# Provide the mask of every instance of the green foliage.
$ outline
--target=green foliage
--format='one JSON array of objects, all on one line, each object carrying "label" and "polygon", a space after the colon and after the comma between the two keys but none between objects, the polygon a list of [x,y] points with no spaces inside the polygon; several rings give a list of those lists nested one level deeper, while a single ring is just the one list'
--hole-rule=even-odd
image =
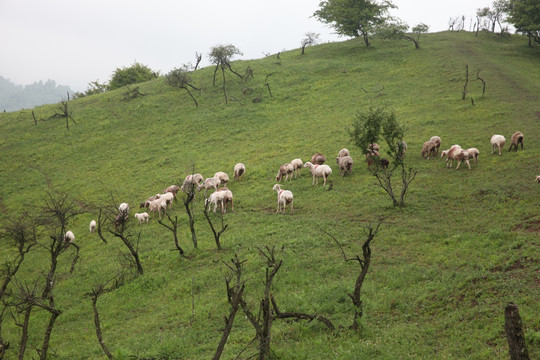
[{"label": "green foliage", "polygon": [[211,63],[217,66],[228,67],[233,56],[238,55],[242,55],[242,52],[238,48],[231,44],[227,45],[219,45],[212,47],[208,56]]},{"label": "green foliage", "polygon": [[510,0],[509,5],[509,15],[508,19],[512,25],[513,24],[517,31],[524,33],[530,36],[538,43],[540,43],[540,0]]},{"label": "green foliage", "polygon": [[368,37],[375,27],[385,22],[387,13],[389,9],[395,7],[391,1],[383,1],[381,4],[374,0],[328,0],[319,2],[320,9],[313,14],[318,20],[333,27],[338,34],[353,37],[357,37],[361,36],[364,40],[366,46],[370,45]]},{"label": "green foliage", "polygon": [[107,90],[108,86],[106,83],[101,83],[97,80],[89,83],[88,86],[87,90],[83,92],[78,92],[74,93],[74,98],[80,98],[86,96],[94,95],[103,93]]},{"label": "green foliage", "polygon": [[145,65],[136,62],[129,67],[117,68],[114,72],[110,81],[108,85],[108,90],[112,90],[120,88],[124,86],[147,81],[151,80],[158,77],[158,74],[152,70],[152,69]]}]

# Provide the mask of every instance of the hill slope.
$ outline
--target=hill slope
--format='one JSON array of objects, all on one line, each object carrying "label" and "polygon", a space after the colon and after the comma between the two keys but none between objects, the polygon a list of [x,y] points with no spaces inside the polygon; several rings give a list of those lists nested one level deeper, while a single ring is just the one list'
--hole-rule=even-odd
[{"label": "hill slope", "polygon": [[[0,114],[0,193],[4,218],[27,209],[37,212],[47,192],[65,192],[77,200],[102,205],[113,196],[134,206],[195,170],[207,177],[220,170],[231,174],[234,163],[243,162],[247,169],[245,182],[228,184],[235,197],[235,212],[224,216],[229,229],[221,236],[225,250],[217,251],[202,211],[202,196],[197,197],[194,207],[200,249],[193,249],[183,204],[177,203],[171,213],[180,217],[181,242],[190,259],[180,258],[173,248],[172,234],[154,221],[140,230],[140,255],[146,273],[99,299],[105,341],[117,356],[135,355],[141,358],[210,358],[218,345],[224,317],[229,311],[225,289],[226,262],[236,254],[246,261],[246,295],[254,310],[263,291],[264,261],[256,247],[275,246],[284,262],[274,282],[274,294],[282,310],[324,314],[337,326],[349,327],[354,309],[347,294],[352,291],[358,268],[344,260],[338,247],[319,227],[331,233],[343,243],[348,256],[360,255],[364,224],[382,214],[388,218],[372,245],[373,261],[363,289],[364,313],[361,332],[340,329],[332,333],[319,323],[274,321],[271,346],[276,358],[293,359],[413,358],[418,359],[506,359],[507,347],[503,329],[505,305],[510,301],[519,304],[532,359],[539,356],[540,332],[539,186],[533,180],[539,173],[540,135],[540,54],[518,38],[502,40],[465,33],[441,33],[424,36],[420,50],[405,42],[373,41],[373,48],[366,48],[357,40],[313,46],[301,57],[299,49],[258,60],[233,62],[233,68],[241,74],[249,66],[255,75],[244,82],[228,72],[226,85],[229,104],[225,104],[220,73],[212,86],[213,68],[200,69],[193,77],[200,90],[197,109],[187,94],[168,87],[163,79],[140,84],[141,98],[124,100],[123,89],[70,102],[75,122],[67,131],[63,120],[34,122],[28,114]],[[91,304],[85,294],[118,272],[123,244],[111,237],[107,245],[87,231],[88,222],[98,215],[89,213],[77,217],[71,225],[81,249],[81,260],[73,274],[68,274],[72,255],[62,257],[55,294],[57,307],[63,311],[52,334],[51,347],[58,359],[105,358],[95,337]],[[406,127],[407,163],[419,171],[402,209],[395,209],[367,171],[359,150],[352,147],[346,130],[359,112],[368,104],[389,106]],[[285,186],[295,194],[295,216],[275,216],[274,177],[280,165],[300,156],[305,162],[315,152],[323,152],[334,170],[332,191],[312,186],[308,172]],[[422,143],[434,135],[440,135],[445,149],[453,144],[480,149],[480,161],[471,171],[447,169],[441,159],[424,161],[419,154]],[[254,331],[245,316],[238,316],[223,358],[233,358],[253,339]],[[525,150],[491,157],[489,139],[496,132],[507,137],[518,130],[525,134]],[[31,253],[19,277],[32,280],[48,266],[42,249]],[[340,178],[333,158],[342,147],[349,147],[356,164],[351,177]],[[40,345],[47,314],[36,311],[32,320],[29,350]],[[480,81],[470,81],[468,100],[461,101],[467,63],[472,80],[477,74],[487,82],[487,92],[483,97]],[[15,345],[21,334],[6,319],[2,336]],[[50,117],[51,107],[35,108],[37,118]],[[4,242],[0,251],[12,254]]]}]

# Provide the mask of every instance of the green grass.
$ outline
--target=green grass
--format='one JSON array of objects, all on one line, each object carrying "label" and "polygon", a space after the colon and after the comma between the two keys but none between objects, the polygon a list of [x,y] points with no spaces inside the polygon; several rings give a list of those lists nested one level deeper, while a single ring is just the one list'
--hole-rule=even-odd
[{"label": "green grass", "polygon": [[[372,245],[373,262],[363,288],[364,315],[360,332],[339,329],[332,333],[319,323],[274,321],[271,346],[277,359],[507,359],[508,353],[504,330],[504,306],[511,301],[519,305],[531,357],[540,358],[540,236],[539,186],[533,179],[539,174],[540,138],[540,53],[518,36],[502,40],[486,34],[447,32],[423,35],[419,51],[409,43],[374,40],[371,49],[354,40],[310,47],[302,57],[298,49],[258,60],[233,62],[233,68],[240,73],[250,65],[255,76],[244,85],[235,75],[227,75],[229,102],[226,106],[220,86],[212,87],[213,68],[199,69],[193,76],[201,90],[197,109],[187,94],[168,87],[164,78],[140,84],[143,97],[125,102],[122,89],[70,102],[76,123],[67,131],[62,120],[47,120],[35,126],[29,112],[0,114],[0,194],[3,219],[26,210],[37,213],[48,191],[68,193],[71,197],[98,205],[107,202],[109,191],[134,209],[141,201],[190,174],[193,166],[206,177],[223,170],[231,175],[234,164],[242,161],[247,167],[245,182],[231,182],[236,212],[224,216],[230,227],[221,238],[224,250],[218,252],[202,211],[202,195],[194,201],[199,250],[193,249],[183,205],[176,203],[174,211],[181,218],[180,241],[191,259],[180,259],[174,249],[172,234],[154,221],[142,229],[140,252],[145,274],[98,300],[105,340],[116,356],[210,359],[217,346],[229,307],[225,291],[225,262],[236,254],[246,261],[247,299],[254,309],[262,291],[265,264],[256,247],[284,245],[283,265],[275,279],[274,294],[282,310],[322,314],[345,328],[351,324],[353,311],[349,296],[358,270],[353,263],[345,263],[337,246],[318,229],[318,225],[338,237],[350,257],[361,252],[362,226],[382,214],[388,218]],[[111,238],[107,245],[88,233],[88,222],[97,216],[89,213],[78,217],[70,225],[81,248],[81,261],[69,276],[70,255],[62,256],[55,295],[57,307],[62,310],[51,338],[51,354],[58,359],[105,359],[95,336],[91,304],[85,293],[120,270],[119,253],[125,251],[119,240]],[[411,185],[404,208],[396,210],[368,172],[359,150],[353,147],[346,131],[359,111],[369,104],[389,106],[406,127],[407,163],[418,170],[418,177]],[[279,165],[300,156],[306,162],[315,151],[325,154],[334,171],[332,191],[312,186],[308,171],[285,187],[295,195],[295,216],[275,216],[276,194],[271,190]],[[420,158],[421,144],[433,135],[440,135],[445,149],[453,144],[480,149],[479,165],[447,170],[441,158],[427,161]],[[252,339],[254,332],[244,315],[239,314],[222,358],[231,359]],[[491,156],[489,138],[498,132],[507,138],[518,129],[525,134],[525,150]],[[42,249],[30,254],[21,271],[20,280],[33,280],[46,270],[47,259]],[[32,317],[28,359],[36,355],[33,348],[40,345],[48,316],[37,310]],[[342,147],[348,147],[356,163],[351,177],[341,178],[333,159]],[[461,99],[466,63],[473,79],[478,68],[488,90],[482,98],[480,81],[470,82],[469,89],[476,103]],[[2,329],[4,338],[15,347],[21,334],[8,316]],[[37,118],[48,118],[52,107],[34,108]],[[0,244],[0,261],[12,255],[5,244]],[[264,88],[267,73],[272,96]],[[192,322],[192,290],[195,298],[194,318]],[[262,92],[262,103],[251,101]],[[12,349],[7,358],[17,358]]]}]

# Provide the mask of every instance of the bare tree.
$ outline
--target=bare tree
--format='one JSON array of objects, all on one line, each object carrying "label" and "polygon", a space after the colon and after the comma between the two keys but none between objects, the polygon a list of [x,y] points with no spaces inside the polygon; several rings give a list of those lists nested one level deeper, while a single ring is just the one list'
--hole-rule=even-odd
[{"label": "bare tree", "polygon": [[174,220],[168,212],[164,212],[166,216],[169,221],[170,225],[165,223],[160,219],[158,219],[158,223],[173,233],[175,248],[173,251],[176,250],[179,252],[180,256],[185,257],[185,253],[183,249],[181,247],[179,243],[177,231],[178,229],[178,216],[174,214]]},{"label": "bare tree", "polygon": [[199,65],[202,60],[202,54],[201,54],[197,52],[195,54],[196,62],[194,67],[194,71],[196,71],[197,70]]},{"label": "bare tree", "polygon": [[200,89],[193,85],[192,72],[190,69],[189,65],[185,64],[180,68],[176,68],[170,71],[166,76],[167,81],[170,86],[185,90],[194,102],[197,108],[199,104],[189,89],[201,92]]},{"label": "bare tree", "polygon": [[219,213],[219,217],[221,224],[221,230],[217,231],[212,222],[208,213],[206,206],[205,205],[203,212],[206,218],[213,233],[218,251],[222,249],[221,245],[220,240],[221,235],[227,230],[228,226],[228,224],[224,224],[224,218],[222,213]]},{"label": "bare tree", "polygon": [[321,228],[322,231],[330,237],[339,247],[344,259],[346,262],[355,261],[360,265],[360,271],[357,276],[353,292],[347,295],[350,297],[355,308],[352,325],[349,327],[356,331],[359,327],[358,322],[363,315],[363,310],[361,296],[361,289],[370,266],[371,262],[371,250],[370,245],[372,240],[375,238],[384,219],[380,217],[374,227],[370,222],[364,229],[364,233],[366,237],[362,245],[362,258],[358,255],[350,258],[344,252],[343,247],[335,237]]},{"label": "bare tree", "polygon": [[65,118],[66,120],[66,127],[69,131],[69,121],[71,119],[75,125],[76,123],[72,116],[72,112],[69,108],[69,98],[70,96],[68,92],[68,95],[67,93],[68,99],[64,101],[61,101],[61,105],[58,105],[57,109],[55,112],[53,109],[54,113],[54,114],[49,117],[48,119],[57,118],[55,117]]},{"label": "bare tree", "polygon": [[319,40],[319,38],[320,34],[312,32],[309,32],[305,33],[305,38],[302,39],[301,44],[301,55],[304,55],[306,46],[310,46],[316,44]]}]

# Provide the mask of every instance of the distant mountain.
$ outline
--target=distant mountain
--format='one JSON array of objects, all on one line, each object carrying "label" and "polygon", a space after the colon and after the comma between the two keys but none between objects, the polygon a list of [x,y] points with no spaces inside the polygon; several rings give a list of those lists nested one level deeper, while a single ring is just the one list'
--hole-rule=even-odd
[{"label": "distant mountain", "polygon": [[74,92],[67,86],[57,85],[54,80],[41,81],[25,86],[17,85],[0,75],[0,111],[14,111],[26,108],[32,108],[39,105],[57,103],[66,99],[68,93],[72,94]]}]

